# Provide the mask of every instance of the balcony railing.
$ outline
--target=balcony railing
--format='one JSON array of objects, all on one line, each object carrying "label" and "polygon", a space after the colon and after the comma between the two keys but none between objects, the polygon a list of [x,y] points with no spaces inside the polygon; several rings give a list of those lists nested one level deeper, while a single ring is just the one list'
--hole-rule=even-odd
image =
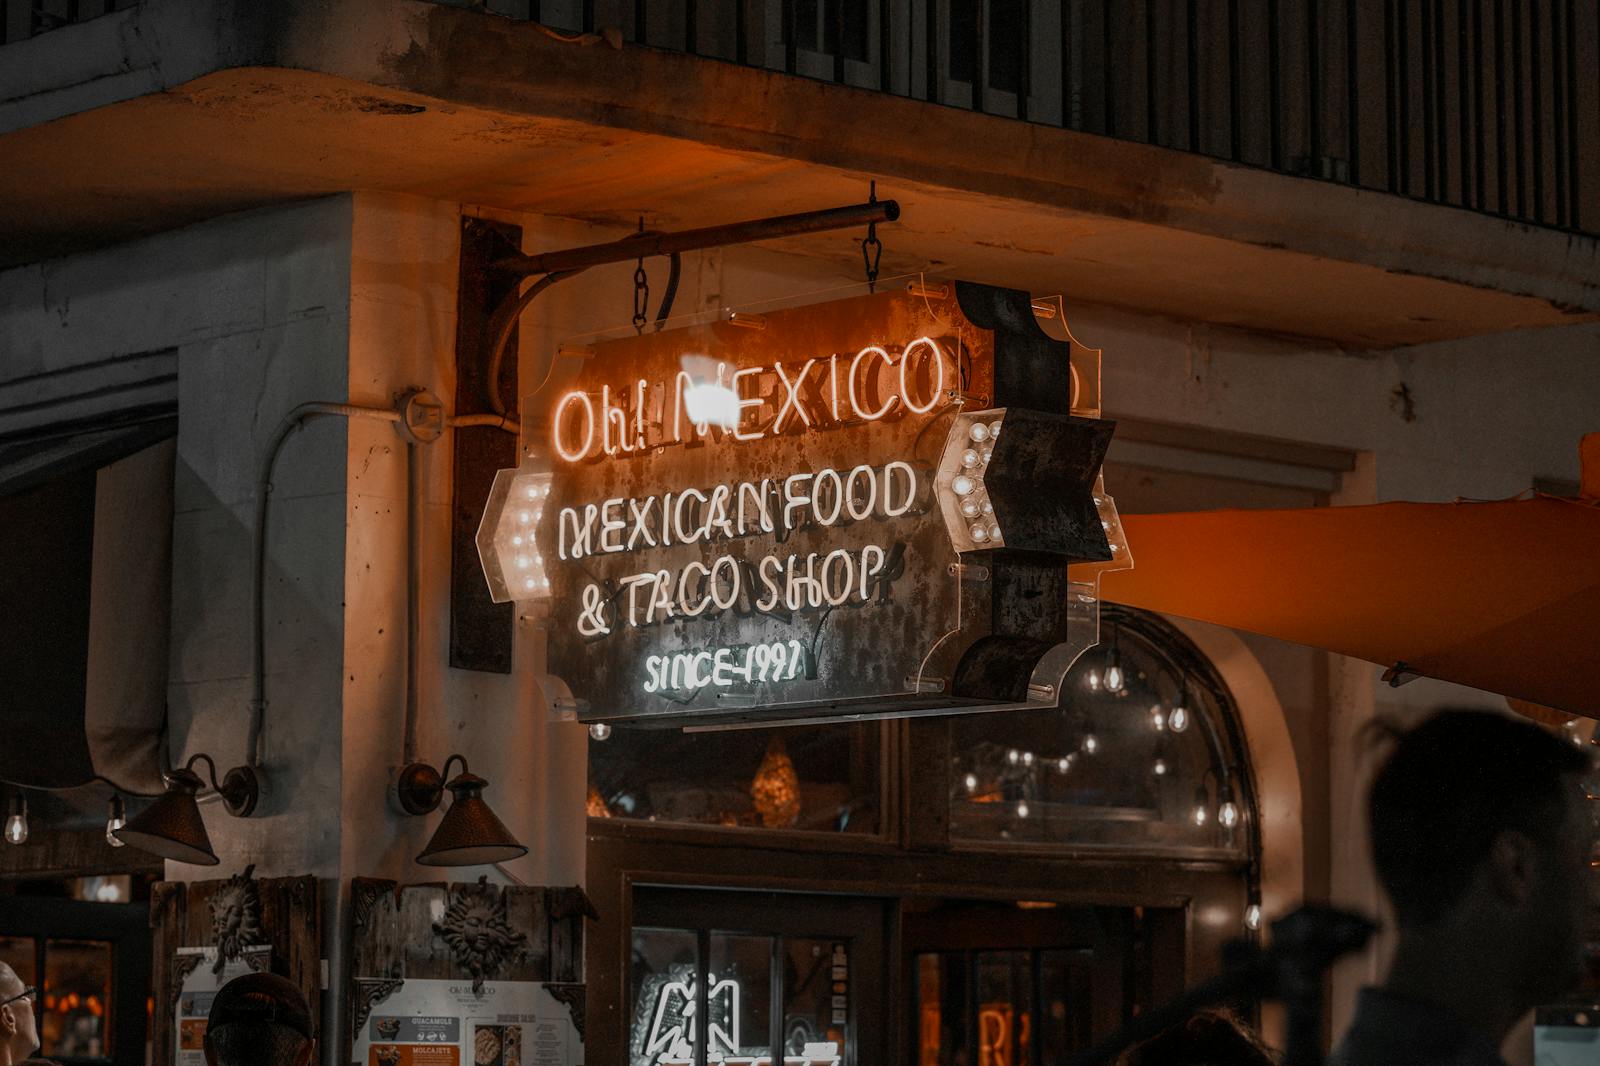
[{"label": "balcony railing", "polygon": [[[633,42],[1017,119],[1191,152],[1256,167],[1400,195],[1569,231],[1600,233],[1600,6],[1593,0],[435,0],[580,33],[615,28]],[[8,41],[128,5],[135,0],[2,0]]]},{"label": "balcony railing", "polygon": [[1592,0],[541,0],[490,0],[490,9],[576,32],[615,27],[634,42],[1039,123],[1171,148],[1276,171],[1351,185],[1572,231],[1600,229],[1600,6]]}]

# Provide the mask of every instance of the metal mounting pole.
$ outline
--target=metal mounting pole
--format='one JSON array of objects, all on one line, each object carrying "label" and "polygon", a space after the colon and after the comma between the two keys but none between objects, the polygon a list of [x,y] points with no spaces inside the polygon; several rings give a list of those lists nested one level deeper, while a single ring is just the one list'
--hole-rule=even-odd
[{"label": "metal mounting pole", "polygon": [[575,271],[606,264],[735,245],[795,235],[858,227],[877,222],[893,222],[901,215],[898,203],[892,199],[843,207],[754,220],[673,233],[642,234],[607,243],[532,255],[509,256],[492,263],[492,269],[526,275]]}]

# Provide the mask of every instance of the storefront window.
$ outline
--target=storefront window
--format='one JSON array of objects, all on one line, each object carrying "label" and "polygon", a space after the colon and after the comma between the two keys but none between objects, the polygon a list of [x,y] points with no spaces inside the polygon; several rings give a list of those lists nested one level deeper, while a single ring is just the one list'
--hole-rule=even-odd
[{"label": "storefront window", "polygon": [[40,1021],[42,1050],[45,1055],[69,1059],[106,1057],[107,1053],[107,1025],[112,967],[112,947],[108,942],[52,940],[46,942],[46,972]]},{"label": "storefront window", "polygon": [[[847,1060],[849,947],[845,941],[713,931],[635,927],[633,938],[633,1018],[629,1046],[631,1066],[693,1066],[704,1044],[705,1061],[714,1066],[764,1066],[773,1061],[771,1049],[774,1037],[782,1040],[783,1061],[790,1066],[842,1066]],[[701,997],[697,962],[702,941],[707,948],[706,993]],[[774,1030],[773,994],[782,997],[781,1028]]]},{"label": "storefront window", "polygon": [[871,834],[878,832],[879,728],[874,724],[686,734],[670,730],[617,727],[607,740],[590,742],[589,751],[589,815],[594,817],[765,829]]},{"label": "storefront window", "polygon": [[971,841],[1237,850],[1244,847],[1250,807],[1247,783],[1230,731],[1232,717],[1224,690],[1201,658],[1174,629],[1144,614],[1107,607],[1102,618],[1102,643],[1084,654],[1069,674],[1062,709],[995,713],[952,719],[951,838]]}]

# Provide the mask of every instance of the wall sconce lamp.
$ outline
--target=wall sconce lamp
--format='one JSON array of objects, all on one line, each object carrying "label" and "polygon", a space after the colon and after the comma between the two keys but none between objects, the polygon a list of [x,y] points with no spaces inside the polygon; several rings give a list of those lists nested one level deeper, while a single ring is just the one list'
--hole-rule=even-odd
[{"label": "wall sconce lamp", "polygon": [[[434,866],[465,866],[506,862],[527,854],[528,848],[517,841],[482,798],[482,792],[490,782],[471,773],[464,757],[454,753],[446,760],[442,772],[425,763],[412,763],[401,770],[396,787],[396,796],[402,810],[411,815],[425,815],[437,809],[446,787],[453,793],[454,799],[428,844],[415,860],[420,864]],[[460,761],[461,772],[446,782],[452,762]]]},{"label": "wall sconce lamp", "polygon": [[166,791],[144,811],[111,832],[121,842],[162,858],[199,865],[217,865],[219,861],[212,848],[196,799],[205,782],[193,769],[197,761],[205,760],[212,788],[221,798],[228,812],[235,817],[249,817],[259,800],[259,781],[253,770],[246,766],[234,767],[217,783],[215,763],[204,753],[196,753],[184,767],[163,773]]}]

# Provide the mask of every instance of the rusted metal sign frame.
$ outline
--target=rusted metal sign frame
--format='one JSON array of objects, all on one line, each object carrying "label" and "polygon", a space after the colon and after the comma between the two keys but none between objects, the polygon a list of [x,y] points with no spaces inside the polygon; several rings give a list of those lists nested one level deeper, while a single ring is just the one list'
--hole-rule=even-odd
[{"label": "rusted metal sign frame", "polygon": [[[1048,529],[1058,550],[1000,550],[956,555],[931,499],[918,500],[919,518],[872,534],[894,533],[899,571],[854,605],[794,614],[752,611],[748,602],[713,619],[654,620],[625,632],[578,634],[572,616],[595,591],[616,611],[632,575],[711,563],[709,545],[655,548],[607,557],[563,561],[546,524],[540,545],[551,565],[550,662],[563,681],[550,696],[573,696],[583,719],[721,729],[765,722],[933,714],[1055,704],[1053,683],[1092,636],[1063,657],[1074,613],[1068,563],[1112,558],[1092,498],[1094,483],[1111,431],[1110,423],[1071,416],[1071,343],[1044,334],[1025,293],[960,283],[918,294],[892,293],[769,315],[759,332],[724,323],[598,345],[577,386],[620,408],[637,381],[647,382],[629,410],[649,410],[656,437],[635,453],[573,464],[554,456],[549,513],[612,501],[664,500],[664,492],[786,474],[909,462],[928,475],[943,448],[951,414],[962,404],[987,406],[1003,398],[1020,432],[995,443],[1014,473],[998,480],[1008,522]],[[889,351],[926,335],[949,352],[950,403],[901,418],[754,440],[683,444],[662,440],[663,392],[685,353],[703,351],[736,368],[786,362],[790,378],[807,360],[877,344]],[[806,650],[806,676],[789,681],[677,692],[672,699],[644,700],[639,665],[652,654],[713,648],[745,648],[777,638],[797,640]],[[849,538],[813,525],[768,535],[760,548],[822,558]],[[755,392],[773,409],[796,394],[769,368]],[[932,477],[923,476],[919,492],[932,492]]]}]

